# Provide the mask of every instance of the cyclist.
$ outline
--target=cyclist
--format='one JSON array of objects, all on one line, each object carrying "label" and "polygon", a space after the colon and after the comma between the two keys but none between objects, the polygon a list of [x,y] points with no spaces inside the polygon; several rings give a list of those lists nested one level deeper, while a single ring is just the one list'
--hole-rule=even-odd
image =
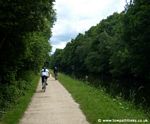
[{"label": "cyclist", "polygon": [[57,66],[55,66],[53,72],[54,72],[55,80],[57,80],[57,76],[58,70]]},{"label": "cyclist", "polygon": [[[49,70],[45,67],[43,67],[41,71],[41,75],[42,83],[42,88],[43,90],[44,79],[46,79],[47,81],[47,79],[49,76]],[[46,85],[48,85],[47,82],[46,83]]]}]

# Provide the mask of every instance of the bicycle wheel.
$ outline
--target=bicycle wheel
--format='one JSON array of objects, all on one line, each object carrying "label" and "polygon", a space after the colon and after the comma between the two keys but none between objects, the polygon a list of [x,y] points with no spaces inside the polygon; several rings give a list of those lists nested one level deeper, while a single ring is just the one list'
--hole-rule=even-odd
[{"label": "bicycle wheel", "polygon": [[57,80],[57,73],[55,73],[54,76],[55,76],[55,80]]},{"label": "bicycle wheel", "polygon": [[45,93],[46,89],[46,78],[44,78],[43,90]]}]

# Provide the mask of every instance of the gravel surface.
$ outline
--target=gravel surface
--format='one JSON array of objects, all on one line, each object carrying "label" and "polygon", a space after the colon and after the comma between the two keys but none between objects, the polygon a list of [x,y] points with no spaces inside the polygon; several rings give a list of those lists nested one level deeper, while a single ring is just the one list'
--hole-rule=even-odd
[{"label": "gravel surface", "polygon": [[71,95],[57,80],[53,80],[55,79],[51,77],[48,80],[48,85],[45,93],[41,89],[41,83],[39,80],[39,84],[36,91],[28,108],[25,112],[23,117],[20,121],[20,124],[89,124],[86,120],[86,118],[82,112],[79,107],[79,104],[76,103],[71,96]]}]

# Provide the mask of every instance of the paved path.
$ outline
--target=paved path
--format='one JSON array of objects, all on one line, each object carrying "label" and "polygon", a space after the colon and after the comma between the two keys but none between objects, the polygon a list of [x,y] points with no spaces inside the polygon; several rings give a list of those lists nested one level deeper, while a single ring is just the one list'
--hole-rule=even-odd
[{"label": "paved path", "polygon": [[20,121],[20,124],[89,124],[86,120],[85,116],[83,114],[79,108],[79,106],[73,99],[66,89],[57,81],[55,81],[51,76],[48,80],[48,85],[45,93],[41,91],[41,85],[40,81],[39,84],[35,94],[34,95],[30,104],[23,117]]}]

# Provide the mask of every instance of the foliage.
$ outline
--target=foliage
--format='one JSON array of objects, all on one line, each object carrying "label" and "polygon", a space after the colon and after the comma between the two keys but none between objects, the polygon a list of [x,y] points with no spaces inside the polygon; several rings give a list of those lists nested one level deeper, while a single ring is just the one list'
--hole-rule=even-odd
[{"label": "foliage", "polygon": [[[55,13],[52,7],[53,7],[53,0],[43,0],[45,1],[37,0],[39,1],[31,0],[33,1],[27,0],[22,2],[20,1],[8,0],[10,1],[1,0],[0,3],[1,8],[0,11],[0,33],[1,35],[0,40],[1,38],[0,47],[0,54],[1,52],[0,60],[4,61],[0,61],[1,75],[0,73],[1,81],[1,82],[6,83],[7,82],[5,76],[10,71],[17,74],[18,69],[19,71],[25,68],[21,67],[26,64],[26,61],[28,61],[28,65],[30,62],[33,63],[33,58],[30,56],[36,56],[37,52],[39,52],[38,54],[44,54],[42,53],[47,54],[47,52],[48,48],[44,49],[46,46],[48,39],[51,35],[49,31],[49,30],[52,26],[54,21],[55,21]],[[37,66],[41,66],[41,65],[45,60],[44,61],[45,54],[41,60]],[[27,58],[31,57],[31,61]],[[24,60],[26,58],[29,60]],[[33,42],[31,43],[28,42]]]},{"label": "foliage", "polygon": [[150,101],[150,97],[146,94],[149,94],[150,82],[150,65],[149,67],[150,59],[150,26],[150,13],[149,15],[150,7],[150,2],[146,0],[134,0],[129,3],[131,4],[126,5],[125,11],[121,12],[120,14],[116,13],[104,19],[97,25],[92,27],[87,31],[83,34],[79,34],[76,38],[71,40],[61,52],[59,55],[54,53],[53,58],[51,61],[55,63],[57,57],[57,64],[59,65],[59,69],[64,72],[68,74],[73,75],[72,74],[83,79],[87,74],[89,80],[103,80],[102,82],[98,81],[100,85],[103,85],[112,91],[113,90],[118,94],[122,94],[122,96],[133,101],[140,104],[149,105]]},{"label": "foliage", "polygon": [[[50,48],[50,44],[46,41],[47,38],[43,36],[43,33],[41,32],[33,32],[35,33],[30,33],[25,36],[24,39],[26,43],[26,49],[23,60],[24,62],[24,68],[26,69],[30,69],[34,67],[34,71],[38,71],[43,64],[43,62],[45,62],[47,55],[48,57],[48,51],[49,53],[51,46]],[[38,54],[38,58],[37,56]]]},{"label": "foliage", "polygon": [[[33,72],[29,71],[28,72],[24,72],[24,76],[26,76],[21,79],[25,81],[18,81],[18,86],[16,87],[15,85],[14,89],[16,89],[21,93],[15,100],[15,104],[9,103],[9,109],[7,104],[7,111],[6,113],[2,115],[2,117],[0,121],[1,124],[18,124],[21,117],[23,116],[24,112],[28,106],[28,104],[29,104],[34,93],[37,86],[38,80],[39,80],[39,76],[34,74]],[[14,93],[13,92],[9,95],[12,97],[16,97]],[[8,103],[8,99],[5,99],[3,102],[4,105],[7,101]],[[3,112],[2,108],[1,111],[2,112]],[[9,94],[6,92],[5,92],[5,93]],[[1,103],[0,105],[2,105]],[[9,87],[8,88],[9,90]],[[4,106],[3,107],[4,109]]]},{"label": "foliage", "polygon": [[150,30],[150,23],[149,21],[150,17],[149,13],[150,9],[150,1],[142,0],[135,0],[134,3],[129,6],[128,10],[125,15],[124,20],[123,31],[123,37],[125,44],[130,56],[128,60],[128,63],[130,63],[130,68],[131,78],[135,80],[135,84],[134,84],[138,91],[137,95],[143,97],[143,91],[144,93],[144,98],[140,101],[149,101],[150,103],[150,97],[146,95],[149,94],[150,82],[150,65],[149,67],[150,59],[150,54],[149,56],[150,50],[150,34],[149,36]]},{"label": "foliage", "polygon": [[29,75],[23,78],[26,71],[39,72],[39,70],[48,58],[48,53],[51,49],[50,43],[49,45],[48,40],[51,35],[51,29],[55,20],[55,12],[53,8],[53,4],[54,0],[27,0],[23,1],[15,0],[1,0],[0,3],[1,8],[0,11],[0,70],[1,68],[0,75],[0,109],[7,107],[12,103],[16,101],[14,100],[24,94],[24,90],[31,84],[27,81]]}]

